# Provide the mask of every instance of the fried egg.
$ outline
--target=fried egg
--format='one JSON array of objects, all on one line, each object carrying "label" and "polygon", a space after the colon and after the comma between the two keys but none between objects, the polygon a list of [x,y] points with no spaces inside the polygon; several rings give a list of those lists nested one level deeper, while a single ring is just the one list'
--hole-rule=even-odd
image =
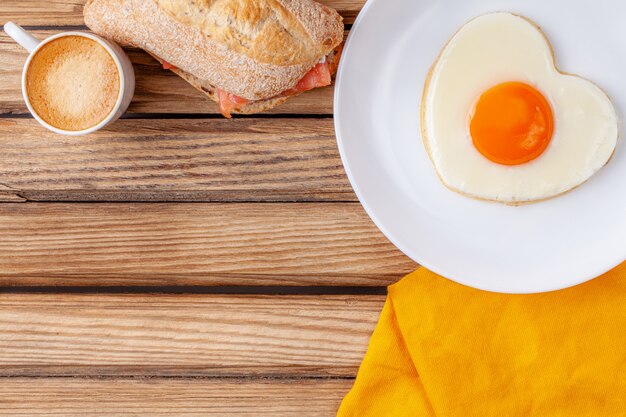
[{"label": "fried egg", "polygon": [[593,83],[580,77],[559,72],[555,65],[552,49],[543,32],[528,19],[509,13],[493,13],[476,18],[463,26],[448,43],[431,69],[423,95],[421,113],[422,135],[427,150],[440,179],[449,189],[474,198],[516,204],[539,201],[560,195],[582,184],[608,162],[616,147],[618,136],[618,118],[614,107],[606,93]]}]

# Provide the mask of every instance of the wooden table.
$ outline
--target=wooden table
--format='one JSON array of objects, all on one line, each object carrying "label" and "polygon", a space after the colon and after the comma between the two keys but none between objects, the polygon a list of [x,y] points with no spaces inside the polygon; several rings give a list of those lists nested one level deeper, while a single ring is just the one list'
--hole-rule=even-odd
[{"label": "wooden table", "polygon": [[[123,120],[92,136],[77,138],[58,136],[43,129],[27,113],[18,85],[26,53],[3,33],[0,37],[0,333],[0,415],[57,416],[333,416],[342,397],[351,386],[381,308],[388,285],[417,267],[382,236],[361,208],[344,174],[335,143],[332,115],[332,88],[311,91],[265,114],[226,120],[217,114],[215,105],[141,51],[129,50],[137,75],[136,96]],[[84,30],[81,0],[1,0],[0,23],[13,20],[43,37],[70,29]],[[364,0],[325,0],[344,15],[348,30]]]}]

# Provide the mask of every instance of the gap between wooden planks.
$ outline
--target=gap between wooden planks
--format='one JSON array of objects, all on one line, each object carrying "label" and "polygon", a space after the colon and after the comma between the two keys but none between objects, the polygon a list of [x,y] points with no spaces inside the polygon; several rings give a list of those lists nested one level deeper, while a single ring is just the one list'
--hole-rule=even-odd
[{"label": "gap between wooden planks", "polygon": [[[68,25],[83,25],[83,16],[82,11],[85,0],[2,0],[2,5],[0,9],[0,21],[4,22],[12,20],[21,25],[57,26]],[[353,22],[356,16],[365,3],[365,0],[318,0],[319,3],[325,4],[337,10],[344,18],[344,22],[348,24]]]},{"label": "gap between wooden planks", "polygon": [[0,299],[0,377],[77,375],[92,376],[187,376],[222,377],[233,376],[282,377],[354,377],[383,304],[384,296],[280,296],[131,294],[127,295],[77,294],[4,294]]},{"label": "gap between wooden planks", "polygon": [[[126,50],[134,64],[136,75],[136,88],[135,95],[126,115],[153,113],[176,114],[219,114],[215,103],[172,72],[164,70],[156,60],[144,52],[136,49]],[[28,53],[4,33],[0,31],[0,61],[3,67],[0,79],[0,115],[17,114],[27,114],[28,112],[22,97],[21,88],[21,72]],[[262,114],[310,114],[329,115],[333,113],[333,86],[314,90],[288,100],[286,103]],[[57,30],[36,30],[31,33],[42,39],[64,30]]]},{"label": "gap between wooden planks", "polygon": [[357,203],[247,204],[21,204],[0,204],[0,285],[378,285],[388,285],[417,266],[385,239]]},{"label": "gap between wooden planks", "polygon": [[33,417],[48,416],[77,417],[91,416],[122,417],[141,415],[156,417],[172,416],[199,417],[213,416],[228,417],[250,416],[259,417],[329,417],[334,416],[342,397],[350,388],[352,380],[260,380],[152,379],[121,379],[117,380],[56,378],[35,380],[26,378],[0,380],[0,416],[28,415]]},{"label": "gap between wooden planks", "polygon": [[44,129],[34,119],[0,119],[0,197],[41,201],[268,201],[356,201],[340,160],[335,139],[332,119],[226,119],[148,120],[120,120],[104,130],[78,139],[55,134]]}]

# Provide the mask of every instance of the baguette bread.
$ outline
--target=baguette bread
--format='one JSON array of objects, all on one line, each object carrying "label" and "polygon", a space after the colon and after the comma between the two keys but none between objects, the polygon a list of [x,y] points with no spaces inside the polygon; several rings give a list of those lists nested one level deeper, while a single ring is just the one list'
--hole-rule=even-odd
[{"label": "baguette bread", "polygon": [[[302,93],[293,93],[287,96],[282,95],[266,99],[249,102],[237,109],[233,110],[233,113],[242,114],[252,114],[267,111],[283,103],[292,97]],[[194,87],[206,95],[210,99],[219,103],[218,95],[215,87],[208,83],[179,68],[174,67],[170,69]],[[327,56],[327,62],[329,63],[331,74],[335,74],[337,70],[342,47],[338,47]],[[162,64],[165,62],[157,56],[151,55]]]},{"label": "baguette bread", "polygon": [[[267,111],[285,102],[289,97],[283,96],[260,100],[252,101],[246,104],[240,108],[234,111],[234,113],[243,114],[252,114]],[[170,70],[182,78],[194,87],[206,95],[210,99],[216,102],[219,102],[218,94],[215,87],[208,83],[179,68],[174,67]],[[164,62],[160,58],[153,55],[153,57],[159,61],[162,65]]]},{"label": "baguette bread", "polygon": [[288,98],[280,94],[295,86],[319,61],[334,56],[333,52],[343,40],[343,20],[336,11],[310,0],[88,0],[84,9],[85,22],[92,31],[123,45],[142,48],[162,62],[171,63],[172,70],[212,98],[216,100],[216,90],[220,89],[250,101],[235,111],[242,113],[252,113],[265,110],[283,102]]}]

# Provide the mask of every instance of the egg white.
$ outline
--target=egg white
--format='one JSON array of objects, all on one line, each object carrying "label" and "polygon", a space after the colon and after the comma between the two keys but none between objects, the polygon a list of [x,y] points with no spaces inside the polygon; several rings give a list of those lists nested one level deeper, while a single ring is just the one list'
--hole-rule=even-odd
[{"label": "egg white", "polygon": [[[556,69],[552,49],[543,32],[528,19],[508,13],[491,13],[477,18],[464,25],[447,44],[431,69],[422,100],[421,116],[423,140],[440,179],[450,189],[471,197],[511,204],[517,204],[547,199],[564,193],[583,183],[608,162],[617,144],[618,132],[618,118],[614,107],[606,93],[589,81],[579,77],[562,73]],[[537,159],[521,165],[507,166],[491,162],[474,148],[469,131],[469,115],[478,97],[493,86],[510,81],[524,82],[533,86],[544,95],[552,107],[555,127],[552,139],[546,151]]]}]

